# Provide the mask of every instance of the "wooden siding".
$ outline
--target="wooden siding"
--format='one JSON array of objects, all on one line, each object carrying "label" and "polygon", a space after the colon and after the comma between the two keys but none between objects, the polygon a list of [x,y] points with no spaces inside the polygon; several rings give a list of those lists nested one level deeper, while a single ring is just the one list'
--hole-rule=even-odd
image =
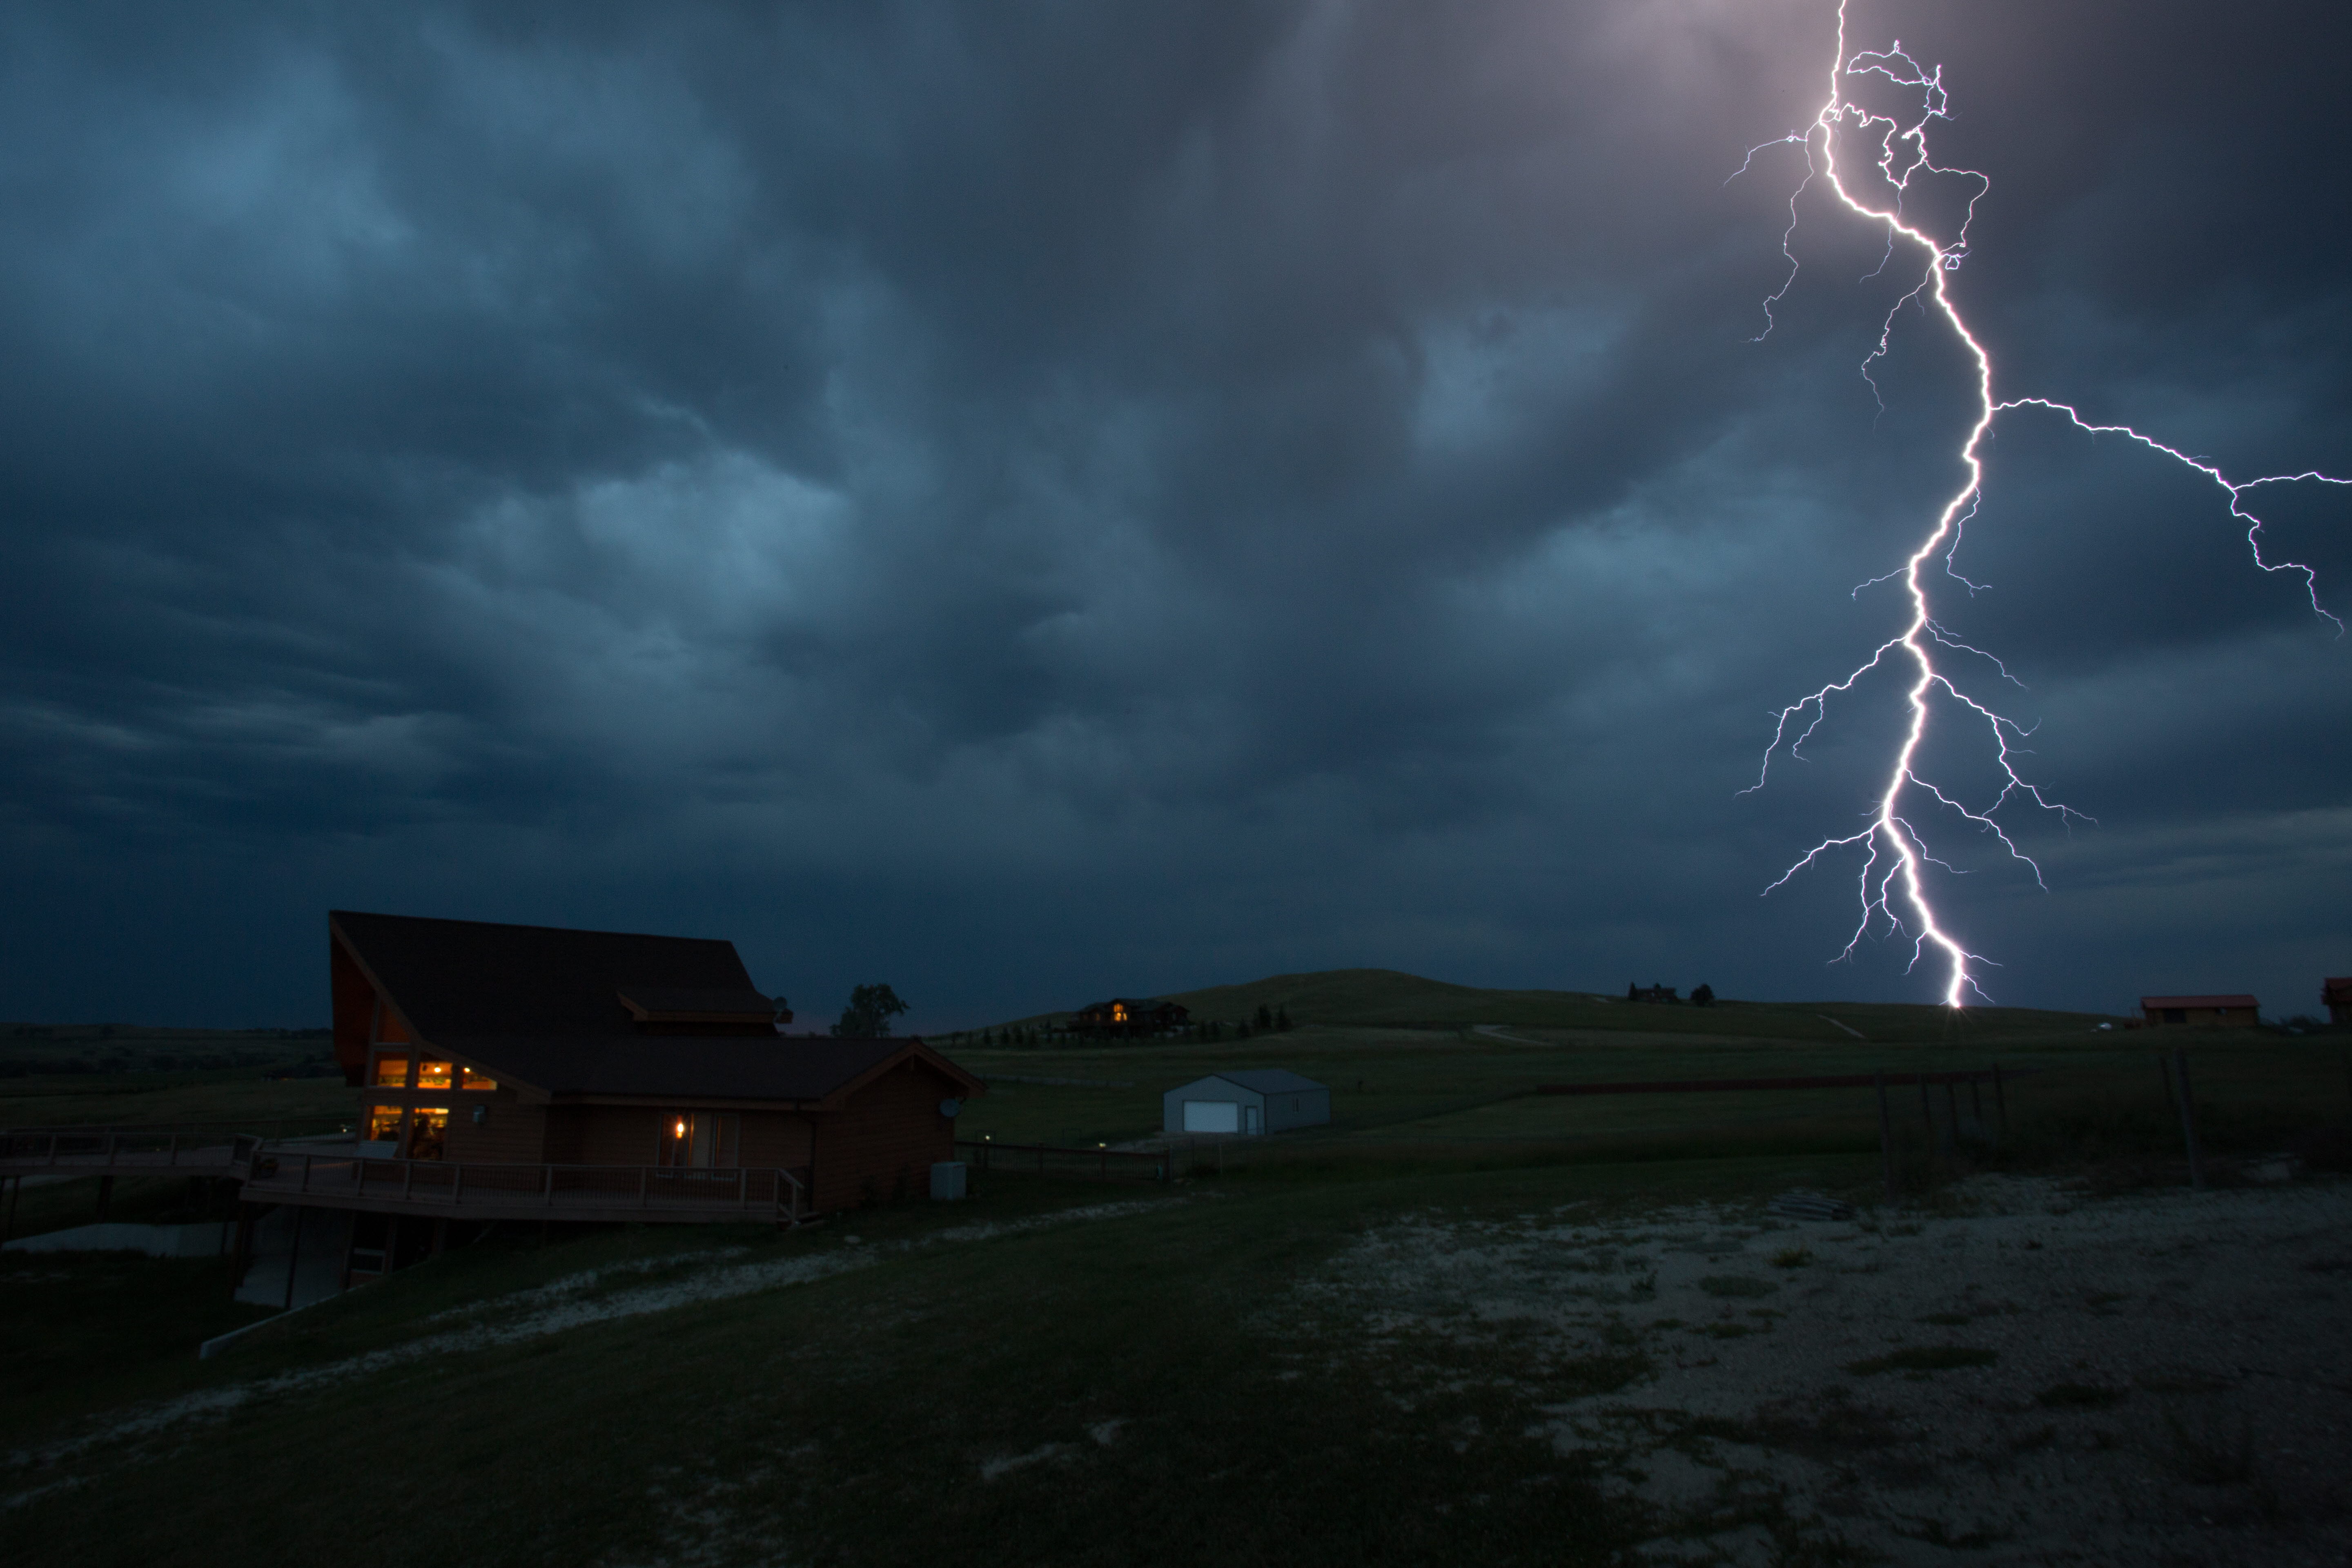
[{"label": "wooden siding", "polygon": [[593,1106],[555,1106],[548,1109],[547,1161],[556,1163],[651,1165],[657,1158],[658,1121],[667,1111],[651,1107]]},{"label": "wooden siding", "polygon": [[807,1118],[789,1112],[751,1111],[740,1115],[740,1163],[747,1167],[795,1169],[809,1164],[813,1147],[813,1130]]},{"label": "wooden siding", "polygon": [[[444,1159],[454,1162],[541,1163],[547,1160],[549,1112],[545,1107],[522,1105],[513,1089],[502,1089],[491,1094],[466,1090],[446,1096],[452,1112],[446,1131]],[[489,1108],[486,1122],[478,1128],[473,1121],[473,1106],[486,1103]]]},{"label": "wooden siding", "polygon": [[366,1062],[371,1032],[377,1006],[377,994],[360,967],[341,944],[331,937],[331,988],[333,1053],[349,1083],[356,1084]]},{"label": "wooden siding", "polygon": [[909,1059],[850,1097],[843,1110],[820,1121],[814,1142],[814,1206],[822,1213],[929,1194],[929,1165],[953,1158],[953,1123],[938,1112],[940,1100],[957,1092],[958,1086],[919,1061]]}]

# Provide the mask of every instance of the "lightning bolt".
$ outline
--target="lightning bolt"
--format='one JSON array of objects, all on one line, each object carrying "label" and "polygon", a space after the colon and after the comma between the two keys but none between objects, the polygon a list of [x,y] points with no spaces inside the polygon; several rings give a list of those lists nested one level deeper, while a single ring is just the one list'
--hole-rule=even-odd
[{"label": "lightning bolt", "polygon": [[[1978,412],[1958,450],[1966,478],[1902,566],[1871,582],[1901,580],[1912,606],[1908,624],[1853,670],[1780,710],[1755,784],[1740,794],[1763,789],[1776,754],[1803,760],[1802,746],[1828,718],[1829,702],[1881,668],[1908,669],[1908,721],[1866,827],[1852,835],[1824,838],[1790,865],[1765,896],[1837,851],[1860,850],[1858,925],[1834,963],[1850,959],[1864,940],[1880,929],[1912,940],[1909,973],[1933,955],[1945,966],[1944,1003],[1957,1009],[1973,994],[1990,1002],[1976,972],[1991,962],[1967,950],[1938,917],[1927,885],[1927,867],[1957,869],[1931,854],[1911,811],[1937,810],[1994,839],[2045,889],[2039,867],[1996,818],[2005,807],[2024,804],[2065,822],[2093,819],[2052,798],[2018,771],[2017,755],[2029,731],[1969,691],[1938,661],[1939,655],[1969,655],[2021,687],[1995,657],[1952,637],[1936,617],[1927,574],[1940,557],[1945,575],[1975,592],[1952,562],[1981,497],[1986,438],[2001,415],[2027,409],[2057,415],[2091,437],[2121,436],[2205,476],[2227,496],[2229,515],[2243,522],[2254,563],[2266,573],[2300,574],[2314,612],[2343,632],[2345,625],[2320,603],[2316,572],[2302,563],[2269,559],[2249,496],[2264,486],[2352,483],[2315,470],[2233,481],[2219,467],[2121,424],[2095,423],[2069,404],[2038,396],[1996,398],[1992,361],[1949,295],[1948,280],[1968,255],[1968,228],[1991,182],[1981,171],[1937,165],[1928,146],[1931,123],[1950,119],[1941,68],[1923,68],[1896,40],[1889,48],[1848,53],[1846,0],[1840,0],[1827,95],[1810,125],[1751,149],[1732,179],[1749,172],[1759,154],[1783,144],[1804,150],[1806,172],[1792,192],[1781,247],[1789,275],[1763,304],[1766,337],[1799,272],[1792,247],[1800,198],[1818,180],[1849,212],[1885,227],[1888,245],[1881,273],[1907,249],[1921,258],[1919,279],[1890,309],[1860,372],[1878,395],[1873,370],[1887,353],[1899,312],[1916,303],[1945,322],[1974,363]],[[1919,774],[1914,764],[1939,700],[1988,739],[2000,783],[1991,801],[1974,807]],[[1950,239],[1938,239],[1904,212],[1915,182],[1933,177],[1971,181],[1975,184]],[[1873,76],[1917,92],[1918,110],[1909,118],[1873,112],[1849,97],[1849,82]],[[1875,206],[1848,185],[1839,153],[1851,141],[1865,149],[1890,197]]]}]

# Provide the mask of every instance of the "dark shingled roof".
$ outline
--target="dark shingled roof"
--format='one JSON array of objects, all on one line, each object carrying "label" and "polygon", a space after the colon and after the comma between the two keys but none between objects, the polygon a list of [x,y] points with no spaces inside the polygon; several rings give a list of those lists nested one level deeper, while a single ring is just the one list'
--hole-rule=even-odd
[{"label": "dark shingled roof", "polygon": [[772,999],[755,989],[700,989],[631,984],[618,989],[619,1000],[654,1018],[741,1018],[762,1023],[771,1022],[777,1012]]},{"label": "dark shingled roof", "polygon": [[740,1035],[645,1034],[620,998],[625,994],[651,1011],[670,1011],[658,1003],[726,1001],[766,1015],[767,1006],[730,942],[399,916],[331,910],[331,927],[426,1044],[551,1094],[803,1101],[822,1100],[897,1057],[912,1052],[975,1096],[985,1087],[915,1039],[845,1040],[780,1037],[772,1031]]},{"label": "dark shingled roof", "polygon": [[918,1041],[891,1039],[847,1040],[788,1037],[667,1036],[583,1040],[520,1037],[457,1037],[434,1039],[433,1044],[555,1094],[808,1101],[824,1098],[908,1049],[930,1055]]},{"label": "dark shingled roof", "polygon": [[338,911],[330,911],[330,921],[415,1027],[433,1043],[446,1045],[458,1035],[481,1036],[642,1038],[617,993],[632,986],[754,994],[750,977],[730,942]]},{"label": "dark shingled roof", "polygon": [[2140,1001],[2141,1008],[2217,1009],[2245,1009],[2258,1007],[2257,998],[2253,994],[2234,994],[2164,996],[2141,996]]}]

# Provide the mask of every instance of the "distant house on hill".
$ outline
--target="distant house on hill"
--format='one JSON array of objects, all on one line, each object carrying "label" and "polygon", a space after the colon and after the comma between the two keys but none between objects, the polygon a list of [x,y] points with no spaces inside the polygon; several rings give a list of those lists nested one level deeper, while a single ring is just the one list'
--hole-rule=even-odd
[{"label": "distant house on hill", "polygon": [[2259,1024],[2258,998],[2249,994],[2200,995],[2143,996],[2139,1001],[2146,1026],[2254,1027]]},{"label": "distant house on hill", "polygon": [[1675,1004],[1680,1001],[1676,988],[1656,984],[1647,989],[1630,984],[1627,997],[1628,1002],[1650,1004]]},{"label": "distant house on hill", "polygon": [[1131,1037],[1154,1035],[1181,1028],[1189,1024],[1189,1010],[1181,1005],[1159,999],[1114,998],[1081,1008],[1073,1016],[1068,1026],[1075,1032]]},{"label": "distant house on hill", "polygon": [[1329,1089],[1325,1086],[1283,1068],[1229,1071],[1207,1077],[1170,1090],[1163,1095],[1163,1130],[1170,1132],[1260,1135],[1331,1121]]},{"label": "distant house on hill", "polygon": [[2352,1024],[2352,976],[2326,978],[2323,982],[2322,1001],[2327,1009],[2331,1024],[2340,1025]]},{"label": "distant house on hill", "polygon": [[[793,1218],[928,1190],[929,1165],[952,1159],[951,1104],[985,1091],[981,1081],[916,1039],[845,1039],[781,1037],[777,1005],[755,988],[730,942],[331,911],[329,936],[335,1058],[359,1097],[361,1159],[466,1167],[467,1199],[490,1208],[498,1184],[529,1177],[554,1207],[564,1182],[613,1187],[616,1211],[642,1198],[651,1218],[664,1192],[695,1171],[697,1186],[769,1190]],[[383,1187],[360,1170],[331,1205],[368,1209]],[[445,1184],[410,1175],[394,1184],[410,1198]]]}]

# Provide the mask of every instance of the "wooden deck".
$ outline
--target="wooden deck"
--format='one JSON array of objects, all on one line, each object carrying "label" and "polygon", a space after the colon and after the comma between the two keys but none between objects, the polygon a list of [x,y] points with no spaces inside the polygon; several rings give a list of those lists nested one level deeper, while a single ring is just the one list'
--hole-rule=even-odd
[{"label": "wooden deck", "polygon": [[257,1152],[244,1181],[247,1201],[485,1220],[525,1219],[580,1222],[709,1223],[733,1220],[795,1225],[810,1216],[804,1179],[784,1169],[499,1164],[379,1159],[336,1152],[270,1144]]},{"label": "wooden deck", "polygon": [[519,1219],[642,1223],[709,1223],[737,1220],[795,1225],[810,1217],[806,1173],[782,1169],[482,1163],[385,1159],[361,1155],[349,1138],[275,1139],[228,1126],[17,1129],[0,1132],[0,1177],[182,1175],[236,1180],[246,1202],[486,1220]]},{"label": "wooden deck", "polygon": [[242,1176],[242,1165],[265,1140],[244,1127],[183,1125],[161,1127],[13,1129],[0,1133],[0,1175],[61,1174],[169,1174]]}]

